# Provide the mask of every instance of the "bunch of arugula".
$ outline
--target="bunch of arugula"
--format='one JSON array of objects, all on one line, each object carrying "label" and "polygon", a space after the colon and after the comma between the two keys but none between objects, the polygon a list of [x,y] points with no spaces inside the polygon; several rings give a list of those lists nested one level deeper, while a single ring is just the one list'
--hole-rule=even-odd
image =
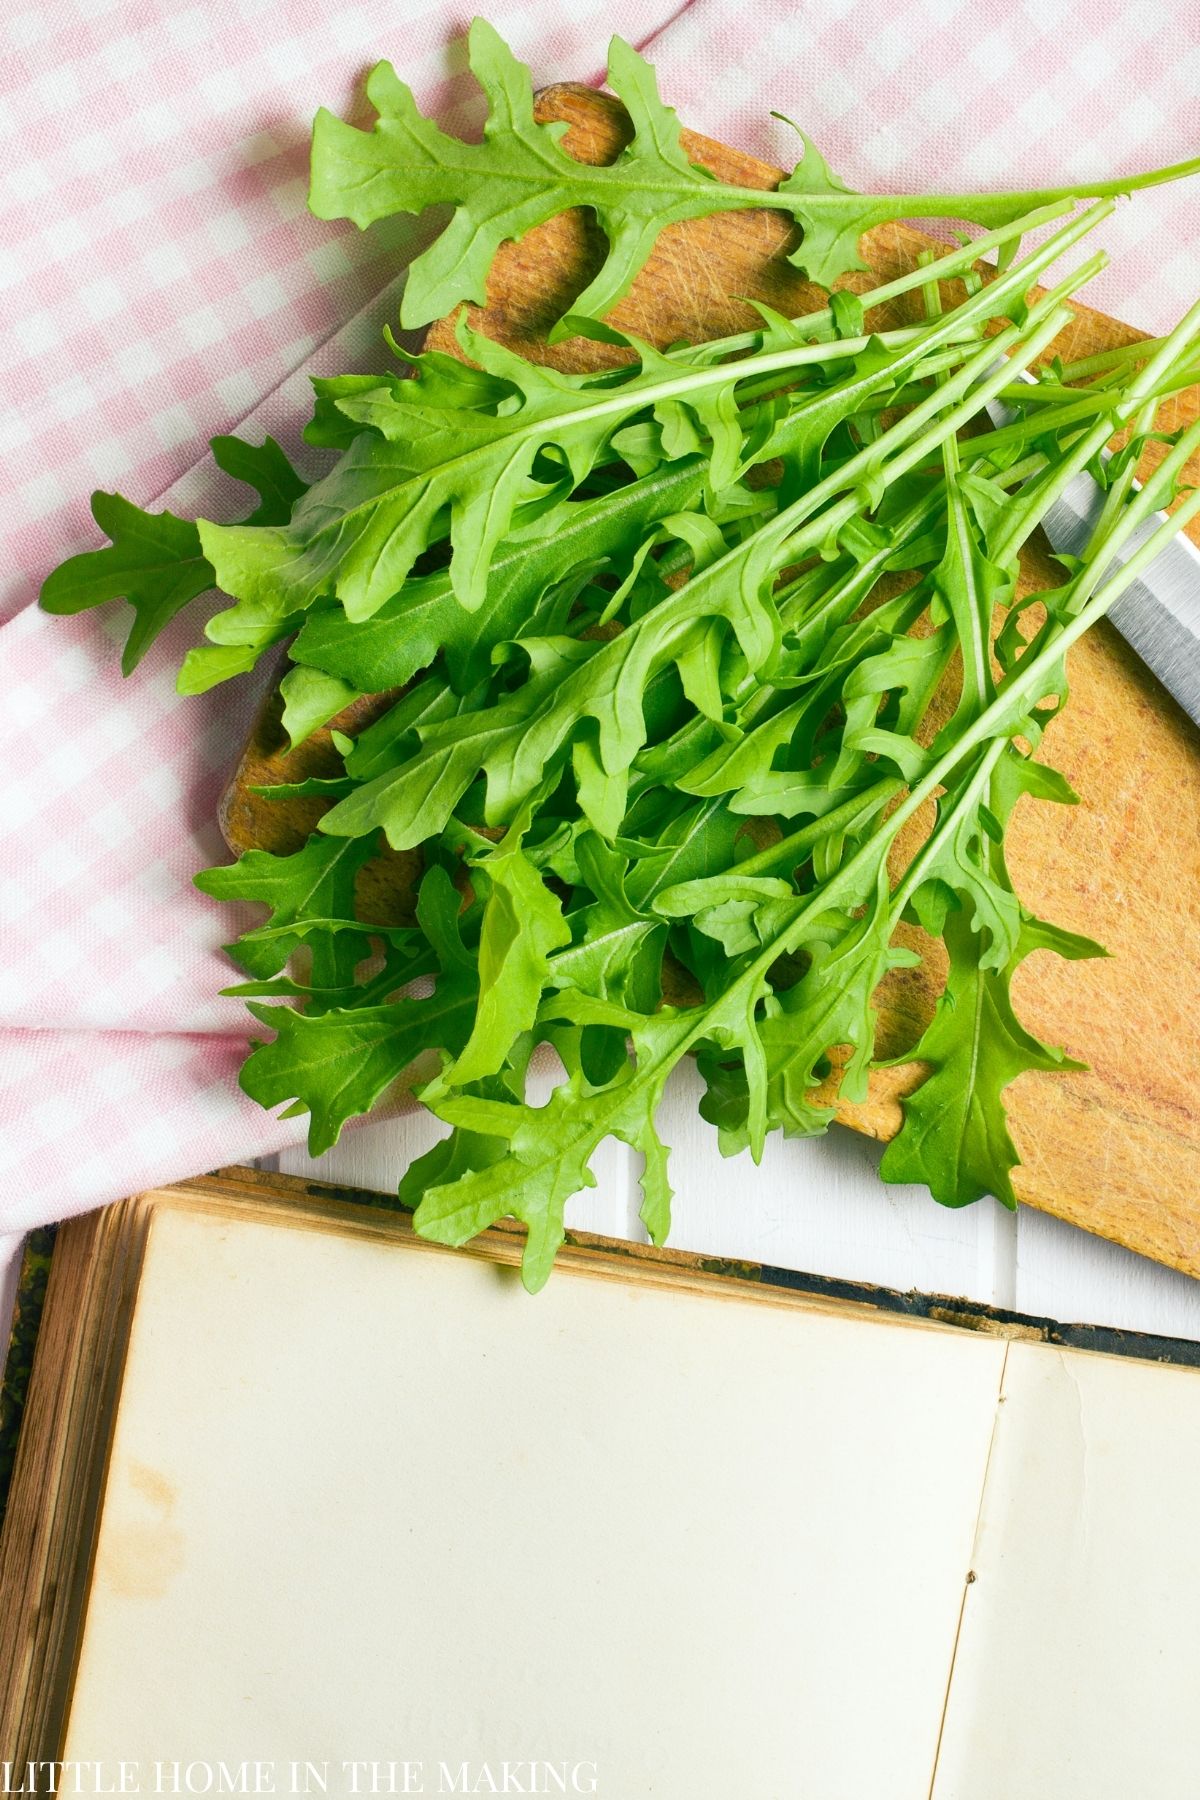
[{"label": "bunch of arugula", "polygon": [[[1200,428],[1178,435],[1144,489],[1132,480],[1161,398],[1195,378],[1197,314],[1164,341],[1017,382],[1070,318],[1067,298],[1104,260],[1097,256],[1032,305],[1035,278],[1112,209],[1054,197],[1031,212],[1008,197],[974,209],[994,230],[891,283],[790,322],[763,308],[760,328],[720,342],[660,351],[575,316],[629,358],[599,375],[571,376],[524,362],[459,321],[463,359],[401,353],[403,373],[318,381],[308,440],[338,454],[327,474],[307,489],[277,446],[214,440],[218,466],[257,489],[260,505],[238,526],[145,514],[114,495],[94,503],[112,547],[70,559],[45,584],[42,605],[66,613],[123,595],[134,609],[126,672],[183,604],[215,586],[227,599],[184,662],[179,687],[193,693],[245,670],[288,639],[284,723],[294,746],[369,694],[378,717],[354,737],[333,731],[344,773],[261,791],[322,801],[319,829],[287,856],[256,850],[196,878],[210,895],[266,903],[270,917],[230,946],[253,1015],[275,1035],[250,1051],[241,1085],[264,1105],[307,1109],[314,1155],[405,1078],[452,1133],[405,1173],[399,1189],[425,1235],[458,1244],[507,1213],[526,1222],[525,1283],[542,1285],[598,1145],[612,1134],[643,1154],[643,1219],[656,1242],[669,1230],[670,1187],[655,1115],[672,1068],[695,1054],[723,1149],[760,1155],[767,1131],[822,1132],[834,1114],[816,1087],[860,1099],[873,1058],[875,994],[888,971],[917,959],[895,939],[903,923],[945,940],[950,970],[934,1019],[905,1057],[928,1065],[882,1168],[956,1206],[990,1192],[1015,1205],[1002,1091],[1020,1071],[1073,1066],[1021,1028],[1009,998],[1013,972],[1035,947],[1080,958],[1098,947],[1027,913],[1008,877],[1003,833],[1021,796],[1070,803],[1070,789],[1033,751],[1066,693],[1064,654],[1198,505],[1195,493],[1129,562],[1111,573],[1114,553],[1176,490]],[[474,240],[476,264],[514,224],[495,196],[533,143],[527,80],[487,28],[475,26],[471,48],[495,102],[485,146],[458,146],[460,192],[403,174],[383,122],[366,142],[384,172],[353,174],[364,218],[395,202],[458,198],[461,208],[439,252],[492,204],[494,237]],[[1018,597],[1019,550],[1065,483],[1086,467],[1105,481],[1108,501],[1089,549],[1054,591]],[[648,70],[622,46],[615,71],[643,144],[619,178],[631,193],[660,154],[711,199],[722,189],[683,164]],[[564,187],[554,159],[526,183],[525,226],[566,204],[593,203],[616,234],[605,305],[638,266],[612,187]],[[421,852],[416,905],[384,922],[361,906],[361,875],[389,847]],[[368,154],[328,119],[318,124],[313,191],[329,197],[338,160]],[[453,163],[444,140],[389,89],[413,155]],[[556,1053],[563,1077],[541,1108],[526,1097],[530,1060],[539,1043]],[[867,330],[873,309],[920,289],[926,317],[900,330]],[[1050,224],[1047,242],[1018,260],[1021,234]],[[836,201],[839,241],[863,218]],[[797,207],[811,256],[820,218]],[[1013,417],[996,429],[984,409],[998,398]],[[986,285],[972,271],[989,250],[998,264]],[[947,312],[941,283],[965,283]],[[1101,459],[1119,428],[1126,448]]]}]

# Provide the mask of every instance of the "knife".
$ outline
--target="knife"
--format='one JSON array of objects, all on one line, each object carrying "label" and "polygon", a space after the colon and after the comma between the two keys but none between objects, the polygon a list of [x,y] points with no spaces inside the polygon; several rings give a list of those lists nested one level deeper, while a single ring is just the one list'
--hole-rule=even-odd
[{"label": "knife", "polygon": [[[1181,531],[1119,598],[1107,616],[1147,666],[1195,722],[1200,725],[1200,551]],[[1077,475],[1046,513],[1041,524],[1054,550],[1081,556],[1101,515],[1105,495],[1087,472]],[[1151,515],[1111,559],[1114,564],[1123,564],[1167,516],[1161,512]],[[1036,379],[1024,371],[1021,378],[1032,383]]]}]

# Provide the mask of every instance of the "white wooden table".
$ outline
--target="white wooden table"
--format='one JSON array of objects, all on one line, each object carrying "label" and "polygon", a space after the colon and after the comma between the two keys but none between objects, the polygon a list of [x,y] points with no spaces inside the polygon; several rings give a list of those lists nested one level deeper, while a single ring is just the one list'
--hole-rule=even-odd
[{"label": "white wooden table", "polygon": [[[677,1247],[891,1286],[967,1297],[1067,1322],[1095,1323],[1200,1340],[1200,1283],[1028,1208],[1013,1214],[990,1200],[956,1211],[938,1206],[924,1189],[885,1186],[877,1175],[880,1146],[837,1126],[822,1140],[784,1140],[775,1133],[759,1168],[745,1155],[727,1160],[718,1154],[715,1132],[698,1117],[699,1078],[690,1066],[675,1076],[661,1114],[662,1134],[671,1147],[674,1222],[670,1242]],[[400,1118],[359,1126],[319,1160],[293,1149],[272,1162],[283,1171],[380,1191],[394,1190],[406,1163],[429,1147],[445,1128],[416,1110]],[[638,1158],[620,1143],[609,1142],[594,1160],[597,1187],[571,1203],[567,1223],[619,1237],[645,1239],[639,1219]]]},{"label": "white wooden table", "polygon": [[[746,1155],[725,1161],[717,1151],[715,1133],[697,1115],[700,1080],[691,1066],[675,1075],[660,1117],[675,1194],[671,1243],[676,1247],[761,1261],[813,1273],[974,1299],[1071,1323],[1104,1324],[1200,1341],[1200,1282],[1027,1208],[1014,1215],[990,1200],[958,1211],[938,1207],[924,1189],[886,1186],[878,1178],[879,1145],[837,1126],[822,1140],[784,1140],[774,1134],[757,1169]],[[264,1166],[349,1186],[393,1192],[406,1165],[443,1133],[439,1123],[416,1108],[403,1116],[359,1126],[319,1160],[296,1149],[264,1161]],[[567,1223],[613,1236],[642,1240],[637,1156],[621,1144],[609,1142],[593,1162],[598,1186],[572,1203]],[[20,1239],[0,1239],[0,1345],[7,1345],[7,1325]]]}]

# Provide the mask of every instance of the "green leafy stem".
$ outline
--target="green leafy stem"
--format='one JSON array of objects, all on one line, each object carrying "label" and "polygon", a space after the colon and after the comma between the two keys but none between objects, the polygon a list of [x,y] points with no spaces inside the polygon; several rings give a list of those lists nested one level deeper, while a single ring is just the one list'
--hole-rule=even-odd
[{"label": "green leafy stem", "polygon": [[402,313],[405,326],[425,325],[463,301],[485,302],[487,274],[498,248],[573,206],[590,208],[609,241],[603,266],[571,306],[576,317],[602,317],[624,298],[665,226],[720,212],[763,208],[785,212],[800,226],[803,237],[788,259],[813,281],[828,287],[849,271],[866,267],[858,251],[861,234],[884,222],[911,217],[960,219],[993,228],[1058,200],[1116,196],[1196,173],[1200,158],[1140,174],[1029,192],[885,196],[856,194],[837,177],[803,131],[804,155],[775,189],[746,188],[718,181],[683,150],[677,116],[661,99],[653,69],[630,45],[615,37],[609,50],[608,83],[628,114],[632,134],[613,162],[600,166],[582,165],[561,148],[566,122],[538,123],[528,68],[515,59],[493,27],[477,17],[467,33],[470,67],[489,100],[489,117],[478,145],[454,139],[421,115],[410,90],[384,61],[368,77],[367,94],[379,117],[370,133],[350,127],[323,109],[314,126],[310,207],[321,219],[348,218],[361,227],[394,213],[418,213],[435,204],[455,209],[441,236],[410,265]]}]

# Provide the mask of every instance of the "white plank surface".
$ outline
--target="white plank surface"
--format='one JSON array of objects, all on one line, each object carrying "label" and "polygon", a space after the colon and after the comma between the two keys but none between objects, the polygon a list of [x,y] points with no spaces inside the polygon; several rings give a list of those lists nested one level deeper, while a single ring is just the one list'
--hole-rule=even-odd
[{"label": "white plank surface", "polygon": [[[758,1169],[746,1155],[726,1161],[718,1153],[715,1134],[696,1112],[700,1080],[690,1065],[672,1079],[661,1115],[662,1134],[671,1148],[671,1179],[676,1192],[671,1243],[676,1247],[761,1261],[808,1272],[974,1299],[1067,1322],[1100,1324],[1200,1340],[1200,1283],[1028,1208],[1014,1216],[991,1200],[957,1211],[939,1207],[923,1189],[888,1187],[878,1177],[879,1146],[837,1126],[824,1139],[786,1140],[773,1136]],[[277,1164],[283,1171],[384,1192],[394,1190],[407,1163],[439,1137],[443,1128],[420,1111],[348,1131],[340,1144],[315,1162],[300,1149],[282,1153]],[[641,1238],[636,1156],[619,1144],[609,1143],[595,1160],[596,1188],[571,1203],[568,1223],[616,1236]]]},{"label": "white plank surface", "polygon": [[[957,1212],[941,1208],[921,1189],[888,1187],[878,1179],[879,1146],[835,1126],[826,1138],[804,1141],[772,1139],[760,1168],[747,1157],[721,1159],[713,1133],[696,1113],[699,1080],[690,1067],[676,1075],[662,1112],[663,1136],[672,1147],[671,1170],[675,1190],[673,1246],[897,1288],[961,1296],[1065,1322],[1101,1324],[1200,1341],[1200,1282],[1028,1208],[1015,1216],[990,1201]],[[439,1123],[416,1108],[404,1115],[350,1129],[334,1149],[316,1160],[297,1148],[263,1163],[286,1172],[378,1192],[393,1192],[405,1167],[443,1134]],[[637,1158],[620,1144],[609,1143],[595,1160],[596,1188],[576,1198],[567,1212],[570,1225],[618,1237],[645,1239],[638,1217]],[[22,1239],[0,1238],[0,1340],[5,1350]]]},{"label": "white plank surface", "polygon": [[[1022,1311],[1050,1316],[1065,1322],[1100,1322],[1124,1328],[1200,1340],[1200,1282],[1029,1208],[1018,1214],[1016,1246],[1016,1287]],[[1096,1316],[1096,1305],[1103,1304],[1103,1317]]]},{"label": "white plank surface", "polygon": [[[664,1137],[671,1147],[671,1176],[675,1190],[673,1246],[897,1288],[965,1297],[1065,1322],[1101,1324],[1200,1341],[1200,1282],[1028,1208],[1014,1215],[989,1200],[957,1212],[937,1206],[923,1189],[888,1187],[878,1177],[879,1146],[837,1126],[825,1138],[803,1141],[772,1138],[759,1168],[746,1156],[722,1159],[713,1132],[696,1113],[700,1081],[691,1066],[676,1073],[660,1117]],[[350,1129],[334,1149],[315,1161],[298,1148],[266,1162],[286,1172],[377,1192],[393,1192],[405,1168],[444,1132],[439,1123],[416,1107],[404,1115]],[[597,1187],[575,1199],[567,1212],[570,1225],[618,1237],[645,1239],[638,1217],[637,1158],[621,1144],[608,1143],[594,1161]],[[0,1332],[5,1346],[21,1239],[0,1239]]]}]

